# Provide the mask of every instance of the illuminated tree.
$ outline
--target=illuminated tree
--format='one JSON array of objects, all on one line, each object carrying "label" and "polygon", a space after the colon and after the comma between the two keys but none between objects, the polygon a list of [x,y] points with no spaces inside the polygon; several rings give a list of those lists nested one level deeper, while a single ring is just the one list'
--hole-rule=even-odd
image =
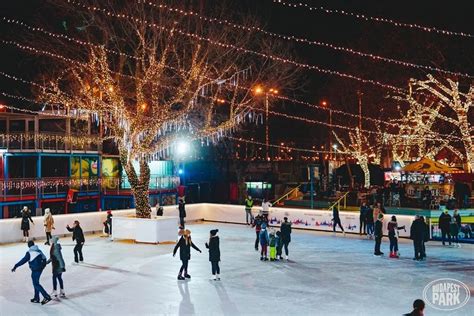
[{"label": "illuminated tree", "polygon": [[[149,161],[160,157],[173,142],[184,136],[205,141],[214,141],[232,131],[252,111],[263,104],[254,101],[251,90],[254,84],[263,82],[270,83],[288,79],[293,75],[287,66],[275,65],[270,61],[253,57],[225,45],[217,45],[211,41],[229,43],[238,47],[246,47],[264,52],[275,48],[275,44],[247,32],[237,32],[224,26],[205,22],[199,19],[153,9],[138,1],[109,2],[96,0],[83,4],[70,0],[68,5],[62,7],[68,27],[67,38],[63,36],[48,37],[48,49],[59,62],[44,76],[48,87],[38,91],[38,98],[45,103],[64,106],[70,113],[87,113],[96,119],[110,138],[114,139],[119,150],[122,165],[128,177],[135,200],[137,217],[148,218],[150,214],[148,191],[150,179]],[[67,58],[57,57],[66,51],[74,55]],[[134,170],[133,161],[138,161],[139,170]],[[44,45],[45,41],[35,40]]]}]

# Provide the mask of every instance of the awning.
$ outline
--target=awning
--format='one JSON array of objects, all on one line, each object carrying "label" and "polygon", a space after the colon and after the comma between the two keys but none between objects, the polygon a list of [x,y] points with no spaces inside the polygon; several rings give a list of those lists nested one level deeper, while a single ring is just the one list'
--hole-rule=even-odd
[{"label": "awning", "polygon": [[413,163],[406,166],[402,169],[405,172],[434,173],[445,174],[458,173],[462,173],[465,171],[450,167],[438,162],[437,162],[425,157],[419,161]]}]

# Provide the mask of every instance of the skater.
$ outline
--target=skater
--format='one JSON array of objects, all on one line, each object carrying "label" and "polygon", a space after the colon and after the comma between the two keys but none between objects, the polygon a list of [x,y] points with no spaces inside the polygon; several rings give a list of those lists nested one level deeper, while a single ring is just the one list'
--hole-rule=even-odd
[{"label": "skater", "polygon": [[398,226],[396,216],[392,216],[390,221],[387,226],[389,241],[390,239],[390,258],[399,258],[398,245],[398,230],[404,229],[405,231],[405,226]]},{"label": "skater", "polygon": [[285,257],[287,261],[288,259],[289,253],[288,246],[291,241],[291,233],[292,231],[291,226],[291,222],[288,222],[288,218],[284,216],[284,221],[281,225],[280,229],[281,233],[281,240],[285,250]]},{"label": "skater", "polygon": [[369,207],[367,210],[366,216],[367,234],[367,239],[372,239],[374,234],[374,215],[373,208]]},{"label": "skater", "polygon": [[406,316],[422,316],[424,315],[424,311],[425,305],[424,301],[420,299],[416,299],[413,303],[413,311],[403,315]]},{"label": "skater", "polygon": [[220,270],[219,263],[220,259],[219,236],[217,236],[218,230],[219,229],[215,229],[210,231],[210,235],[209,242],[205,244],[206,248],[210,249],[209,250],[209,260],[211,263],[211,269],[212,273],[211,280],[215,280],[219,281],[220,279]]},{"label": "skater", "polygon": [[111,211],[109,210],[108,209],[107,214],[106,222],[108,229],[108,233],[111,237],[112,233],[112,219],[113,215]]},{"label": "skater", "polygon": [[24,242],[28,242],[29,238],[30,222],[33,224],[34,224],[33,219],[32,221],[31,213],[27,206],[24,206],[21,212],[21,216],[22,220],[21,221],[21,229],[23,232],[23,240]]},{"label": "skater", "polygon": [[276,251],[277,246],[278,248],[278,243],[276,235],[274,231],[272,230],[270,233],[269,238],[270,256],[270,261],[274,261],[277,260]]},{"label": "skater", "polygon": [[185,228],[185,220],[186,214],[184,198],[185,197],[181,197],[179,200],[178,208],[179,212],[180,226],[183,228]]},{"label": "skater", "polygon": [[28,262],[29,266],[31,270],[31,276],[34,289],[34,298],[30,300],[33,303],[40,303],[40,298],[39,293],[44,297],[41,303],[43,305],[51,301],[51,298],[39,282],[42,273],[47,263],[46,257],[41,251],[34,243],[33,241],[28,241],[28,250],[25,255],[19,262],[15,264],[11,271],[15,272],[17,268]]},{"label": "skater", "polygon": [[[177,279],[180,280],[184,280],[192,277],[188,273],[188,263],[191,258],[191,247],[200,252],[201,254],[201,250],[198,247],[194,245],[191,239],[191,230],[186,229],[183,234],[180,238],[175,247],[173,251],[173,257],[174,257],[179,247],[180,251],[180,260],[182,261],[182,265],[179,272]],[[182,275],[184,271],[184,276]]]},{"label": "skater", "polygon": [[363,202],[361,208],[360,206],[360,211],[359,222],[360,220],[359,233],[360,235],[365,234],[366,234],[367,224],[367,215],[369,208],[366,202]]},{"label": "skater", "polygon": [[59,292],[60,297],[64,298],[65,296],[64,287],[62,277],[62,273],[66,271],[65,268],[65,263],[62,255],[61,246],[58,242],[59,238],[55,235],[52,239],[52,244],[50,250],[50,258],[47,263],[52,263],[52,269],[53,277],[52,275],[53,285],[53,291],[50,296],[57,297],[57,284],[59,281],[60,290],[60,294]]},{"label": "skater", "polygon": [[156,205],[156,215],[159,216],[163,216],[163,208],[158,202]]},{"label": "skater", "polygon": [[423,252],[423,241],[425,237],[425,232],[426,226],[425,224],[418,215],[416,215],[410,229],[410,237],[413,241],[414,249],[414,253],[415,255],[413,259],[414,260],[420,261],[424,259]]},{"label": "skater", "polygon": [[73,250],[75,263],[83,262],[83,256],[82,249],[85,242],[85,240],[83,232],[81,227],[79,221],[75,220],[74,223],[73,228],[70,228],[68,224],[66,228],[69,232],[73,232],[72,239],[72,240],[76,242],[76,244]]},{"label": "skater", "polygon": [[446,237],[447,235],[448,239],[449,245],[451,245],[450,225],[451,220],[451,216],[449,215],[448,210],[444,210],[444,212],[440,214],[439,221],[439,227],[441,231],[442,235],[442,244],[445,245]]},{"label": "skater", "polygon": [[451,224],[450,226],[451,234],[452,238],[454,238],[455,246],[457,246],[459,249],[461,246],[459,242],[459,233],[462,227],[461,224],[461,217],[458,210],[456,209],[455,208],[453,215],[452,220],[455,224],[456,225]]},{"label": "skater", "polygon": [[377,256],[382,256],[383,252],[380,251],[381,243],[383,236],[383,220],[384,214],[380,213],[377,218],[377,220],[375,223],[375,230],[374,234],[375,238],[375,246],[374,255]]},{"label": "skater", "polygon": [[261,215],[259,214],[254,218],[253,227],[255,227],[256,235],[255,246],[255,250],[258,251],[259,239],[261,228],[262,223],[263,223]]},{"label": "skater", "polygon": [[[246,221],[247,225],[251,225],[254,219],[252,214],[251,212],[254,202],[251,196],[250,195],[245,199],[245,203]],[[249,220],[250,218],[250,222]]]},{"label": "skater", "polygon": [[277,260],[282,260],[282,249],[283,245],[281,236],[281,232],[279,231],[277,231],[276,234],[276,245],[277,243],[276,250],[276,256]]},{"label": "skater", "polygon": [[332,218],[333,224],[333,232],[335,235],[336,231],[336,225],[340,225],[339,226],[342,231],[343,235],[345,235],[345,232],[343,227],[341,223],[341,221],[339,215],[339,210],[338,206],[333,206],[333,220]]},{"label": "skater", "polygon": [[44,223],[46,236],[46,240],[45,245],[50,245],[50,243],[49,242],[52,236],[51,233],[53,229],[55,229],[54,225],[54,221],[53,217],[49,208],[45,208]]},{"label": "skater", "polygon": [[269,238],[267,230],[267,224],[264,222],[261,226],[261,230],[259,236],[261,248],[261,255],[260,260],[268,261],[267,253],[267,249],[269,242]]},{"label": "skater", "polygon": [[425,243],[429,241],[430,237],[430,229],[429,225],[425,222],[424,216],[420,216],[420,220],[424,225],[424,235],[422,243],[421,259],[424,260],[426,257],[426,250]]},{"label": "skater", "polygon": [[268,224],[268,216],[270,211],[270,207],[272,207],[272,203],[269,201],[262,200],[262,214],[264,222]]}]

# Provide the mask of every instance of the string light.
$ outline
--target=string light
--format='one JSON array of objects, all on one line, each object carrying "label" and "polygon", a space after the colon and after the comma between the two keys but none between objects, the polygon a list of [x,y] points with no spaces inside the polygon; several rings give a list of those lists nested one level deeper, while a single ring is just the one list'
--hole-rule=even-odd
[{"label": "string light", "polygon": [[332,44],[326,42],[311,40],[290,35],[283,35],[265,30],[265,29],[255,26],[247,26],[216,18],[209,18],[193,11],[174,8],[165,4],[155,4],[151,2],[138,0],[137,3],[143,3],[154,8],[163,9],[186,16],[192,16],[209,23],[215,23],[228,26],[240,30],[252,32],[256,31],[281,40],[284,40],[307,44],[313,46],[318,46],[327,48],[348,53],[362,57],[367,57],[373,60],[386,62],[406,67],[439,72],[463,77],[474,78],[474,76],[469,74],[446,70],[436,67],[426,65],[422,65],[377,55],[359,51],[349,48]]},{"label": "string light", "polygon": [[329,9],[322,6],[318,7],[311,6],[308,4],[300,2],[298,3],[289,3],[282,0],[273,0],[273,2],[287,7],[298,8],[303,8],[307,9],[311,11],[317,11],[329,14],[335,14],[345,16],[350,16],[350,17],[362,20],[390,24],[397,27],[401,27],[413,29],[418,29],[427,32],[440,34],[452,36],[456,36],[472,38],[474,37],[474,35],[468,33],[462,32],[458,32],[441,29],[434,27],[424,26],[416,24],[405,23],[382,17],[376,17],[368,16],[363,14],[350,12],[345,10]]},{"label": "string light", "polygon": [[50,135],[42,133],[41,134],[31,133],[18,133],[10,134],[0,133],[0,138],[2,143],[5,144],[20,143],[25,142],[29,143],[30,142],[35,144],[40,143],[46,142],[63,143],[67,145],[71,145],[75,147],[84,148],[88,145],[93,144],[98,145],[102,145],[103,139],[97,136],[86,136],[64,135]]},{"label": "string light", "polygon": [[403,92],[403,89],[374,80],[361,78],[354,75],[328,69],[318,66],[299,62],[279,56],[268,54],[227,43],[223,43],[209,38],[175,28],[170,29],[156,24],[156,23],[149,22],[127,14],[117,14],[106,9],[93,6],[89,6],[72,0],[67,0],[67,2],[95,12],[101,12],[109,16],[121,19],[126,19],[135,22],[140,21],[150,27],[164,31],[169,32],[172,37],[175,33],[183,36],[210,43],[212,45],[229,49],[233,49],[237,51],[250,54],[282,63],[291,65],[309,70],[313,70],[321,73],[338,76],[339,77],[358,81],[363,83],[377,86],[394,91]]}]

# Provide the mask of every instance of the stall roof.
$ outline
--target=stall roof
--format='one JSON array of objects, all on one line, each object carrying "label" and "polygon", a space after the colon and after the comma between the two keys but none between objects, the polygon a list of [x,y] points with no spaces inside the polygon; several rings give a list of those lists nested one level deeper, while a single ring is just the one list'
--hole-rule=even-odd
[{"label": "stall roof", "polygon": [[447,174],[454,173],[461,173],[465,171],[454,168],[445,165],[425,157],[419,161],[408,165],[403,168],[403,172],[408,172],[431,173],[449,173]]}]

